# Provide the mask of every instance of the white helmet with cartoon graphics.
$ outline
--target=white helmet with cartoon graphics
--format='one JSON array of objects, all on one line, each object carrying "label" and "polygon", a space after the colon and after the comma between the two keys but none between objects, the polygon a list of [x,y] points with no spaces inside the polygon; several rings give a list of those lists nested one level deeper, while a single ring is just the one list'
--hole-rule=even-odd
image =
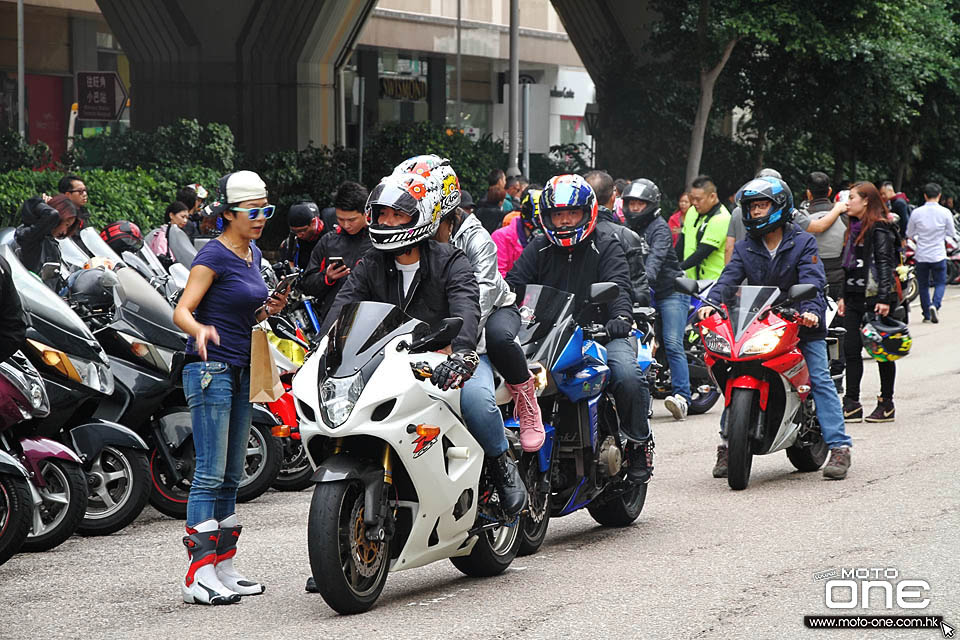
[{"label": "white helmet with cartoon graphics", "polygon": [[[371,242],[375,249],[386,251],[404,250],[434,236],[442,218],[442,183],[434,177],[421,175],[414,173],[402,173],[384,177],[369,195],[365,209]],[[411,216],[411,221],[403,226],[395,227],[379,224],[380,209],[387,207],[406,213]]]},{"label": "white helmet with cartoon graphics", "polygon": [[442,187],[441,201],[442,217],[445,217],[456,210],[461,201],[461,193],[459,180],[449,160],[433,154],[427,154],[412,157],[405,160],[396,166],[393,171],[393,175],[412,173],[426,177],[432,177],[439,181]]}]

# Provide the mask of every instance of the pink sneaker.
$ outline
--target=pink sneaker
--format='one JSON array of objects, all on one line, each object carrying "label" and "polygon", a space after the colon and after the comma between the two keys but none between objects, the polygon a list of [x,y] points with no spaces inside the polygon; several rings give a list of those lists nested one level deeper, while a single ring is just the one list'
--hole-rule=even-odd
[{"label": "pink sneaker", "polygon": [[541,411],[536,398],[535,380],[532,375],[527,381],[518,385],[506,384],[513,397],[515,406],[514,416],[519,420],[520,432],[519,436],[522,448],[525,452],[537,452],[542,446],[545,439],[545,433],[542,422]]}]

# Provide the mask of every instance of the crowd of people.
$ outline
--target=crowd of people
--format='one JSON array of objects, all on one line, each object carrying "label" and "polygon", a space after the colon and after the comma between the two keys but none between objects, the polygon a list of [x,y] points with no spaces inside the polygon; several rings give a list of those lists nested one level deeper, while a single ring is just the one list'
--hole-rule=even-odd
[{"label": "crowd of people", "polygon": [[[845,329],[846,382],[842,397],[837,393],[825,344],[827,296],[822,294],[800,305],[800,349],[806,361],[822,433],[831,453],[823,476],[842,480],[850,467],[850,438],[845,432],[845,421],[894,421],[895,360],[909,349],[906,304],[897,270],[907,237],[915,242],[923,321],[938,322],[946,276],[944,241],[955,237],[952,212],[939,204],[942,189],[932,182],[924,187],[925,205],[914,208],[888,184],[856,183],[835,192],[822,171],[809,174],[800,206],[777,171],[765,168],[736,192],[731,213],[710,176],[698,176],[678,199],[678,209],[668,216],[659,186],[652,179],[616,180],[604,171],[554,176],[544,186],[496,169],[490,173],[488,191],[478,203],[460,185],[454,168],[444,159],[429,154],[405,160],[371,190],[355,182],[341,183],[328,210],[308,201],[290,206],[285,220],[290,232],[279,249],[285,267],[302,272],[298,287],[315,302],[323,332],[346,304],[366,300],[387,302],[430,324],[454,315],[464,321],[444,363],[433,371],[432,382],[441,388],[461,387],[464,422],[482,447],[505,512],[517,515],[525,506],[528,495],[508,448],[494,390],[494,370],[504,378],[514,403],[523,451],[535,452],[544,444],[544,431],[533,378],[516,338],[522,322],[514,291],[532,283],[574,293],[577,309],[585,308],[591,284],[612,281],[620,287],[615,299],[594,312],[606,332],[610,385],[626,446],[627,478],[634,483],[649,483],[654,471],[648,382],[637,362],[638,346],[633,317],[634,307],[655,306],[672,387],[664,405],[676,421],[685,419],[692,396],[684,339],[692,299],[674,287],[678,276],[717,282],[706,299],[719,304],[726,290],[745,284],[787,288],[810,283],[837,302],[839,322]],[[163,223],[141,238],[160,260],[173,261],[168,237],[175,226],[191,238],[213,238],[199,249],[173,319],[190,337],[182,380],[193,420],[196,468],[187,511],[186,545],[191,563],[182,587],[184,601],[216,604],[263,592],[263,586],[242,576],[232,564],[241,527],[234,510],[250,422],[250,327],[285,308],[287,291],[268,291],[260,272],[262,253],[256,243],[273,211],[263,179],[251,171],[224,175],[217,188],[221,202],[207,203],[208,191],[198,183],[183,187],[165,210]],[[24,202],[15,238],[23,265],[40,276],[44,264],[60,262],[58,240],[76,234],[89,221],[87,189],[79,176],[67,175],[56,196],[41,195]],[[879,362],[881,392],[875,409],[865,417],[860,398],[864,346]],[[725,410],[713,476],[726,476]],[[714,312],[708,305],[699,311],[700,320]]]}]

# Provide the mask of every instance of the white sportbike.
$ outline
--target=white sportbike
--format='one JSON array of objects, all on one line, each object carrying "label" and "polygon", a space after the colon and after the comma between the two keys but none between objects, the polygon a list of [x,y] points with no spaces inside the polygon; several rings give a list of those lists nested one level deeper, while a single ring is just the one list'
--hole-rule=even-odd
[{"label": "white sportbike", "polygon": [[499,506],[499,498],[485,470],[483,450],[464,425],[460,410],[460,390],[442,391],[429,381],[432,368],[446,357],[433,351],[446,345],[461,331],[461,319],[447,319],[432,330],[388,303],[362,302],[345,306],[333,326],[294,378],[293,387],[303,444],[316,471],[308,527],[309,559],[314,580],[325,601],[341,615],[368,611],[380,595],[389,572],[410,569],[448,558],[459,570],[470,576],[492,576],[502,573],[515,558],[520,541],[516,518],[508,519]]}]

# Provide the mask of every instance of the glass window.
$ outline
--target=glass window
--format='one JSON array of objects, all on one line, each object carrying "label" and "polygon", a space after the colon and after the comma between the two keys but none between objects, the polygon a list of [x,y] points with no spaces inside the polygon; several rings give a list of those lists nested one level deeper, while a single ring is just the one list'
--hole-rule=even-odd
[{"label": "glass window", "polygon": [[560,122],[560,140],[561,144],[573,144],[585,142],[587,137],[582,116],[562,116]]}]

